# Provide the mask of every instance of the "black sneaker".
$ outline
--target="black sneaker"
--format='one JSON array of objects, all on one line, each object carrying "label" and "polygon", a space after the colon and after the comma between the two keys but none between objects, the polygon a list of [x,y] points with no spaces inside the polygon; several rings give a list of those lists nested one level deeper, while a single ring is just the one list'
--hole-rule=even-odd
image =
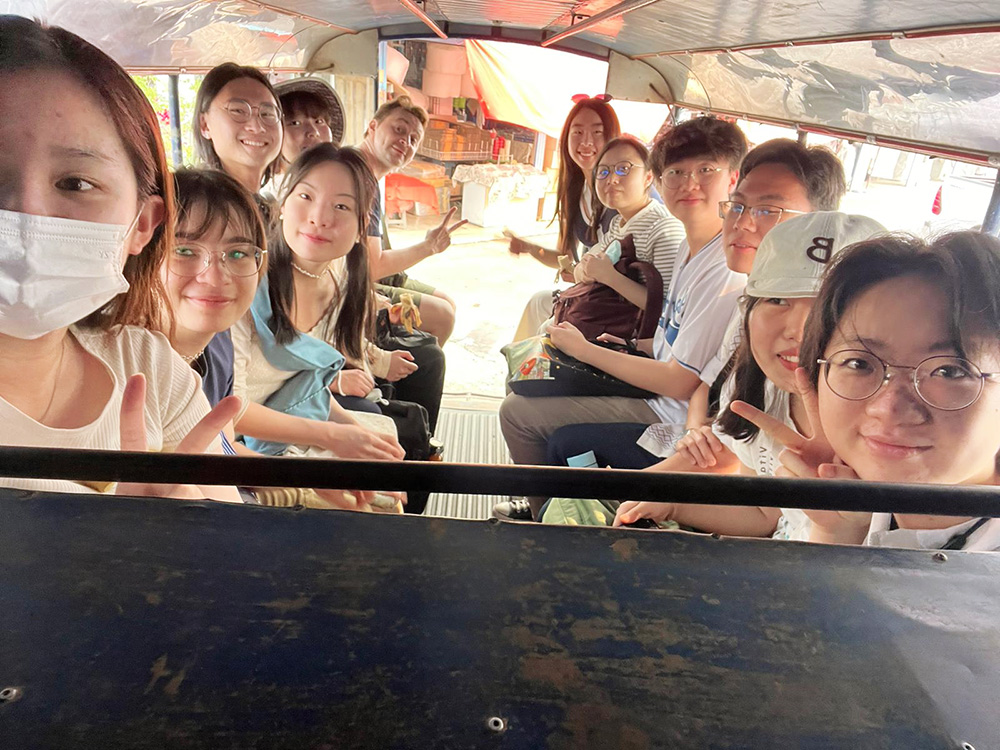
[{"label": "black sneaker", "polygon": [[523,498],[513,498],[509,500],[497,503],[493,508],[493,516],[501,520],[522,521],[532,521],[532,516],[531,509],[527,500]]}]

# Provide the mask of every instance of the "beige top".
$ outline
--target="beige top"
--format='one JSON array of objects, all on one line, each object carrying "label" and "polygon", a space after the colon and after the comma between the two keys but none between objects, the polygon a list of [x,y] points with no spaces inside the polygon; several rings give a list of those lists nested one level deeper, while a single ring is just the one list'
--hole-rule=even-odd
[{"label": "beige top", "polygon": [[[297,373],[277,369],[269,362],[260,345],[252,315],[249,311],[234,326],[231,331],[234,350],[234,395],[261,405]],[[383,434],[396,435],[395,425],[389,417],[361,412],[350,412],[358,424]],[[321,457],[333,455],[328,451],[311,446],[290,446],[286,454]],[[319,336],[315,326],[307,335]]]},{"label": "beige top", "polygon": [[[0,422],[3,426],[2,442],[7,445],[34,447],[120,450],[120,411],[125,383],[132,374],[143,373],[147,381],[145,419],[149,451],[172,451],[210,409],[197,374],[172,350],[166,336],[136,327],[123,327],[112,332],[93,331],[73,327],[69,332],[84,349],[102,363],[113,381],[113,393],[99,417],[90,424],[74,429],[54,428],[41,424],[0,398]],[[78,482],[63,480],[0,478],[0,486],[48,492],[112,492],[114,483]],[[222,454],[221,439],[217,438],[206,452]]]}]

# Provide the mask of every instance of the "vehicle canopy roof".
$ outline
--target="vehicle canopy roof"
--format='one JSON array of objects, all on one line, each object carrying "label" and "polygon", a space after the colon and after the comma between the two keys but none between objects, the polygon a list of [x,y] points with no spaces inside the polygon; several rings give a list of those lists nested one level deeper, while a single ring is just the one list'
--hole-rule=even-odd
[{"label": "vehicle canopy roof", "polygon": [[[631,0],[624,2],[438,0],[426,3],[428,15],[450,39],[479,38],[550,45],[610,60],[607,91],[618,98],[665,102],[700,110],[798,126],[809,131],[866,138],[871,142],[996,165],[999,148],[996,125],[1000,117],[1000,22],[988,4],[973,0],[827,0],[787,0],[776,4],[753,0]],[[134,72],[199,72],[229,59],[271,70],[374,74],[376,41],[432,35],[416,13],[425,4],[387,0],[297,0],[204,2],[187,0],[92,0],[82,4],[61,0],[0,0],[0,11],[35,17],[67,28],[94,42]],[[570,36],[551,40],[573,26]]]}]

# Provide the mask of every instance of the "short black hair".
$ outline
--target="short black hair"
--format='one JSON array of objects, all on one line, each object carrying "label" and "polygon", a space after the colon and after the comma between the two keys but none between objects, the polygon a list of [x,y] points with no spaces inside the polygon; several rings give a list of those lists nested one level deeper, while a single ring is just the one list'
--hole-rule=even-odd
[{"label": "short black hair", "polygon": [[846,192],[846,179],[842,163],[832,152],[821,146],[806,147],[791,139],[773,139],[754,148],[744,159],[740,168],[739,185],[755,168],[764,164],[776,164],[785,168],[805,186],[811,208],[816,211],[837,211],[841,200]]},{"label": "short black hair", "polygon": [[973,345],[979,335],[1000,344],[1000,239],[975,231],[962,231],[936,237],[930,241],[907,235],[887,235],[860,242],[842,251],[826,269],[821,287],[805,327],[800,352],[800,359],[814,388],[818,382],[821,369],[818,363],[851,304],[867,290],[884,281],[911,276],[920,278],[944,293],[949,303],[948,325],[953,344],[960,356],[968,358],[978,354]]},{"label": "short black hair", "polygon": [[295,114],[302,114],[308,117],[317,118],[321,117],[331,119],[331,113],[326,103],[319,96],[307,91],[293,91],[280,94],[279,99],[283,115],[287,116]]},{"label": "short black hair", "polygon": [[746,155],[748,148],[746,137],[736,124],[710,116],[700,116],[675,126],[652,146],[651,165],[654,176],[659,177],[668,166],[685,159],[701,157],[716,160],[724,160],[733,171],[738,168]]}]

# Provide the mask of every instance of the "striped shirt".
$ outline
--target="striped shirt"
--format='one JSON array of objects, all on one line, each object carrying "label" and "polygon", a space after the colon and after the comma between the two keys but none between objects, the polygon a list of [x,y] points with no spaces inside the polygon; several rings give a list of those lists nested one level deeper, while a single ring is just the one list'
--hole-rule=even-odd
[{"label": "striped shirt", "polygon": [[630,219],[623,223],[621,215],[615,215],[607,231],[599,233],[598,242],[589,252],[603,251],[613,241],[622,239],[628,235],[632,235],[638,259],[652,264],[661,275],[664,290],[669,289],[679,245],[685,240],[685,230],[683,224],[671,215],[665,207],[656,201],[651,200],[648,204]]}]

